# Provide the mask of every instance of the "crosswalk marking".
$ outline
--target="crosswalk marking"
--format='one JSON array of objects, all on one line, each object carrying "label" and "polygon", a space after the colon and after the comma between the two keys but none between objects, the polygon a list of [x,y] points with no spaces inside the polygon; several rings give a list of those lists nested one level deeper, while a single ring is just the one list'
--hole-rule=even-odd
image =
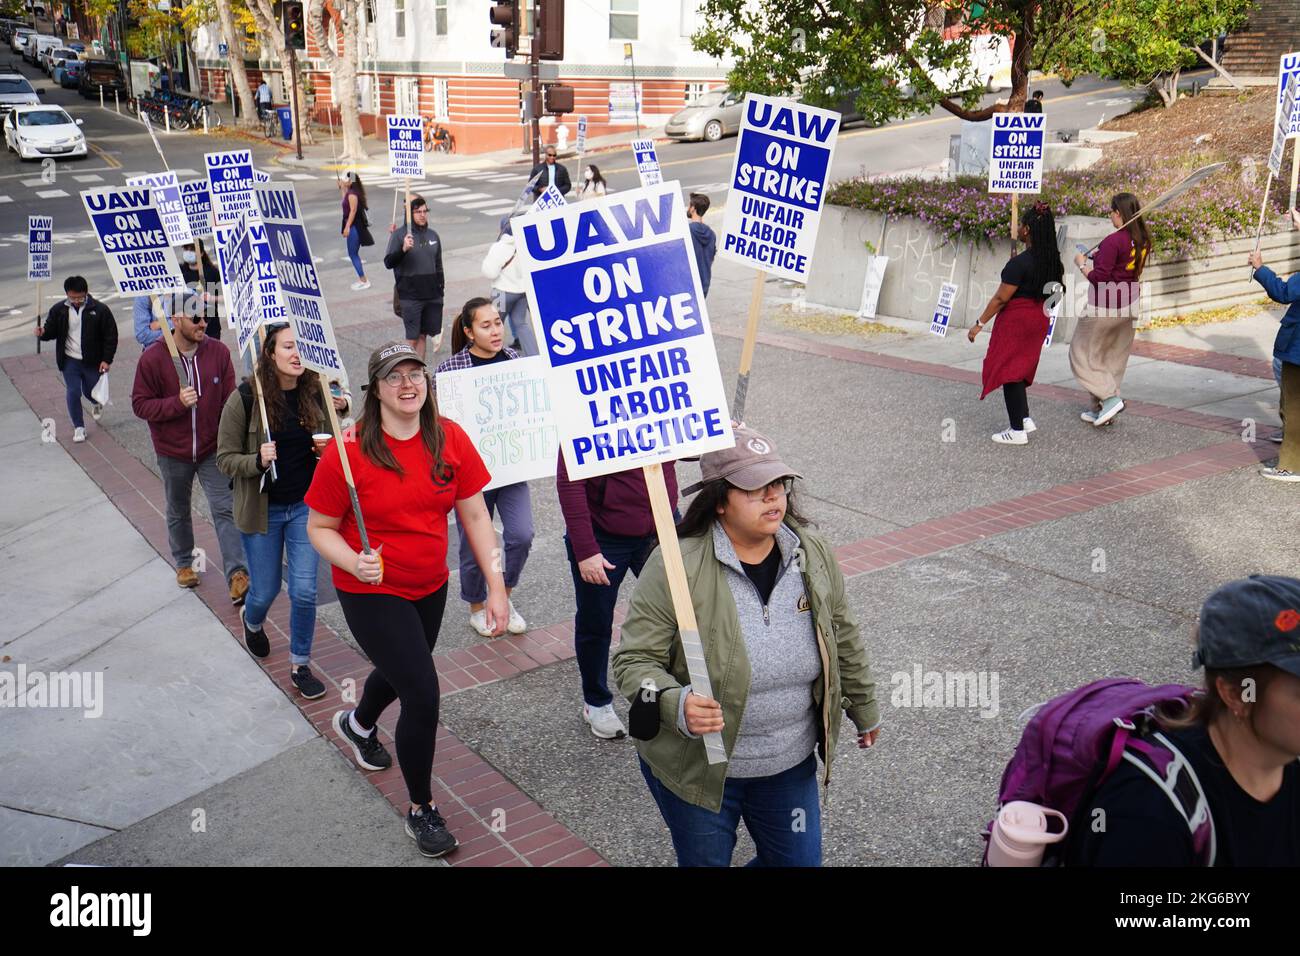
[{"label": "crosswalk marking", "polygon": [[174,172],[180,179],[184,179],[200,175],[198,171],[190,168],[177,168],[170,171]]},{"label": "crosswalk marking", "polygon": [[485,207],[478,209],[477,212],[488,215],[499,215],[513,211],[514,207],[513,202],[508,204]]},{"label": "crosswalk marking", "polygon": [[73,177],[76,181],[84,183],[97,182],[101,182],[104,180],[100,175],[91,173],[92,174],[75,174]]},{"label": "crosswalk marking", "polygon": [[[496,206],[501,204],[500,198],[488,198],[470,202],[457,201],[456,203],[460,208],[476,210],[489,206]],[[467,197],[458,197],[459,200]]]},{"label": "crosswalk marking", "polygon": [[13,201],[12,198],[6,195],[0,195],[0,204],[6,203],[10,203]]},{"label": "crosswalk marking", "polygon": [[465,193],[462,195],[452,195],[449,193],[444,193],[432,196],[433,199],[440,202],[452,203],[458,205],[467,201],[497,198],[485,193],[476,193],[472,192],[458,191]]},{"label": "crosswalk marking", "polygon": [[316,179],[316,177],[308,174],[300,173],[291,173],[286,175],[286,179],[295,181],[312,180]]},{"label": "crosswalk marking", "polygon": [[37,177],[39,178],[30,178],[21,180],[23,186],[31,188],[49,184],[47,180]]},{"label": "crosswalk marking", "polygon": [[65,191],[61,189],[53,189],[49,190],[42,190],[37,192],[37,197],[44,199],[63,197],[67,197],[69,194]]}]

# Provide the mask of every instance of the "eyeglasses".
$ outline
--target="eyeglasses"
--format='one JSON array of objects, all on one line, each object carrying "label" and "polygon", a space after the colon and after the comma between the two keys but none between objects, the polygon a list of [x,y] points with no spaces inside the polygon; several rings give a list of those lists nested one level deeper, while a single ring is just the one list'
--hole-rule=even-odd
[{"label": "eyeglasses", "polygon": [[418,369],[410,373],[402,373],[394,371],[384,376],[383,381],[391,387],[396,388],[405,383],[413,385],[422,384],[427,384],[427,372],[423,369]]},{"label": "eyeglasses", "polygon": [[747,499],[752,502],[757,502],[773,496],[782,497],[788,497],[793,490],[794,480],[791,476],[771,482],[760,490],[744,490]]}]

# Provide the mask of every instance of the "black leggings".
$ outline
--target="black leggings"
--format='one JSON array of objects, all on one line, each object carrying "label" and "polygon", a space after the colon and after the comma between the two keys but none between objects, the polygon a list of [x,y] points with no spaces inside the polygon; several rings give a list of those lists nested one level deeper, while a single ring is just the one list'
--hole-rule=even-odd
[{"label": "black leggings", "polygon": [[1015,430],[1023,430],[1025,417],[1028,417],[1029,412],[1027,396],[1027,382],[1006,382],[1002,387],[1005,402],[1010,421],[1010,427]]},{"label": "black leggings", "polygon": [[365,682],[362,697],[356,708],[356,721],[365,728],[374,728],[384,710],[398,698],[402,707],[395,731],[397,758],[412,803],[421,806],[431,803],[431,779],[440,701],[438,677],[431,656],[441,624],[447,596],[446,583],[438,591],[414,601],[387,594],[365,594],[337,591],[340,604],[351,632],[375,667]]}]

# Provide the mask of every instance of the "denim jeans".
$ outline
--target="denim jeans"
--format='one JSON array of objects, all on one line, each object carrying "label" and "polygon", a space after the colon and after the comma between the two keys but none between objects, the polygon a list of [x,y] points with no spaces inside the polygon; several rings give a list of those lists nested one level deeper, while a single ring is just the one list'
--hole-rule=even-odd
[{"label": "denim jeans", "polygon": [[214,453],[196,463],[157,455],[166,501],[166,516],[170,546],[177,568],[192,567],[194,562],[194,544],[191,505],[193,482],[197,475],[207,498],[218,538],[226,581],[238,570],[246,569],[240,533],[233,521],[232,509],[233,495],[228,478],[217,469]]},{"label": "denim jeans", "polygon": [[[530,552],[534,531],[528,483],[522,482],[482,492],[490,518],[496,512],[500,512],[503,529],[505,586],[512,589],[516,587]],[[482,603],[486,601],[488,588],[463,529],[459,529],[460,597],[466,603]]]},{"label": "denim jeans", "polygon": [[582,580],[575,555],[567,535],[565,543],[575,589],[576,606],[575,625],[575,651],[582,679],[584,701],[593,708],[610,704],[613,698],[608,686],[608,664],[614,613],[620,585],[629,569],[638,576],[657,541],[656,536],[636,537],[609,535],[596,528],[595,536],[605,560],[615,566],[606,572],[610,585],[592,585]]},{"label": "denim jeans", "polygon": [[87,400],[92,401],[91,393],[100,376],[97,366],[92,367],[79,360],[65,357],[65,365],[62,373],[65,383],[67,408],[74,428],[84,428],[84,416],[81,401],[83,394]]},{"label": "denim jeans", "polygon": [[821,830],[816,758],[813,754],[794,768],[767,777],[726,779],[720,812],[715,812],[683,800],[660,783],[644,760],[639,760],[642,773],[670,832],[680,867],[729,867],[736,842],[738,826],[742,818],[757,847],[757,856],[745,866],[778,867],[819,867],[821,863]]},{"label": "denim jeans", "polygon": [[540,354],[530,315],[526,294],[505,292],[494,289],[495,304],[500,315],[508,322],[520,344],[520,354],[524,356]]},{"label": "denim jeans", "polygon": [[251,581],[245,602],[245,623],[255,631],[262,626],[271,605],[280,592],[283,574],[282,562],[287,560],[287,581],[290,604],[290,646],[291,664],[309,664],[316,620],[317,576],[319,558],[307,536],[308,507],[302,501],[286,505],[268,504],[267,533],[241,535]]},{"label": "denim jeans", "polygon": [[347,251],[349,257],[359,279],[364,276],[364,269],[359,252],[361,247],[360,242],[360,232],[355,222],[350,229],[346,239]]}]

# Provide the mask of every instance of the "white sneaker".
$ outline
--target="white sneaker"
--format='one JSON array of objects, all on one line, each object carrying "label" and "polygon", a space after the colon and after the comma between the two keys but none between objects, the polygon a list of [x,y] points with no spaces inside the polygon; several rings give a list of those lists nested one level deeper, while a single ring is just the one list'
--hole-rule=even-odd
[{"label": "white sneaker", "polygon": [[86,432],[84,427],[79,427],[74,429],[74,434],[73,439],[74,443],[81,443],[86,441]]},{"label": "white sneaker", "polygon": [[626,729],[616,714],[612,704],[594,708],[584,703],[583,718],[590,726],[592,733],[600,739],[622,739],[626,737]]},{"label": "white sneaker", "polygon": [[1024,445],[1028,443],[1028,438],[1025,430],[1016,430],[1008,428],[1002,432],[990,436],[994,442],[1005,444]]},{"label": "white sneaker", "polygon": [[486,623],[486,609],[477,611],[471,613],[469,619],[470,626],[481,636],[488,638],[492,637],[493,633]]},{"label": "white sneaker", "polygon": [[513,634],[522,634],[527,630],[527,626],[526,622],[514,607],[512,601],[509,604],[509,618],[507,626],[507,630]]},{"label": "white sneaker", "polygon": [[1036,425],[1031,417],[1025,416],[1023,420],[1023,430],[1026,434],[1031,433],[1037,430]]},{"label": "white sneaker", "polygon": [[361,291],[369,289],[371,286],[370,280],[359,280],[353,283],[350,287],[352,291]]},{"label": "white sneaker", "polygon": [[104,408],[102,404],[96,403],[92,405],[91,413],[94,421],[99,422],[102,418]]},{"label": "white sneaker", "polygon": [[1086,423],[1095,425],[1098,414],[1098,411],[1094,410],[1084,410],[1080,415],[1081,420]]},{"label": "white sneaker", "polygon": [[443,337],[442,333],[439,333],[431,338],[431,353],[436,354],[440,347]]}]

